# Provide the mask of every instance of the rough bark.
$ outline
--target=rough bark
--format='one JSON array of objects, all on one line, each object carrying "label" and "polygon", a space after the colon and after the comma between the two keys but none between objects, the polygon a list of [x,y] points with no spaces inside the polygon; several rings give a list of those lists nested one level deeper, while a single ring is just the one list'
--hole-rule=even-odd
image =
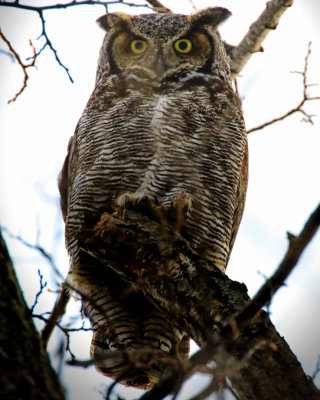
[{"label": "rough bark", "polygon": [[56,374],[50,365],[50,361],[32,321],[31,314],[26,304],[21,291],[4,241],[0,233],[0,348],[0,398],[4,400],[63,400],[65,397],[57,378]]},{"label": "rough bark", "polygon": [[181,366],[172,369],[171,373],[152,390],[144,395],[143,399],[161,399],[165,395],[177,389],[177,382],[181,382],[198,364],[205,364],[214,358],[219,368],[225,370],[241,399],[256,400],[281,400],[320,399],[320,392],[303,371],[300,364],[283,338],[279,336],[266,313],[260,310],[254,314],[240,313],[250,302],[245,285],[233,281],[190,248],[187,242],[165,225],[133,211],[128,211],[126,220],[117,219],[105,213],[94,229],[85,231],[81,236],[84,251],[101,261],[107,273],[109,268],[113,270],[131,286],[140,291],[157,307],[168,315],[199,344],[202,350],[192,358],[181,377]]}]

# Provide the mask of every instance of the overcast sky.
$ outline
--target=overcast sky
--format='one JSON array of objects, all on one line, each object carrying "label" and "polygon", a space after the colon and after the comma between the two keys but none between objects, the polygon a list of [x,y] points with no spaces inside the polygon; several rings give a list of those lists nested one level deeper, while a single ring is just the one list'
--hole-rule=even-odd
[{"label": "overcast sky", "polygon": [[[29,69],[30,75],[27,89],[14,103],[6,104],[21,87],[23,76],[19,66],[6,55],[0,52],[0,223],[14,234],[18,234],[31,243],[37,242],[53,255],[63,276],[68,272],[68,262],[63,241],[63,225],[58,206],[56,179],[66,153],[67,144],[93,88],[98,51],[104,34],[94,21],[104,12],[103,7],[82,6],[66,10],[45,12],[47,31],[62,61],[70,70],[75,84],[71,84],[66,73],[55,61],[52,53],[47,47],[36,61],[37,68]],[[243,220],[227,272],[231,278],[246,283],[252,296],[264,281],[263,275],[269,276],[281,261],[287,246],[286,232],[298,233],[320,199],[320,123],[320,101],[305,104],[305,110],[314,115],[314,125],[301,122],[302,115],[298,114],[249,136],[250,167],[248,196]],[[319,26],[320,4],[318,0],[295,0],[294,4],[283,16],[276,31],[272,31],[264,43],[264,52],[254,55],[238,79],[247,128],[253,127],[278,116],[297,106],[302,97],[301,76],[289,71],[302,71],[309,41],[312,41],[312,52],[309,61],[308,82],[320,84],[320,43]],[[271,318],[300,360],[307,373],[313,373],[320,351],[319,293],[320,281],[320,238],[318,234],[306,251],[286,285],[276,294],[271,307]],[[39,286],[38,268],[48,281],[49,290],[57,289],[57,277],[42,257],[6,236],[26,299],[31,306]],[[44,39],[35,40],[41,33],[40,20],[36,13],[0,8],[0,27],[24,60],[33,53],[27,40],[31,38],[37,49],[41,48]],[[233,15],[220,29],[223,39],[232,44],[237,44],[265,7],[265,0],[194,1],[195,6],[200,9],[209,6],[224,6],[231,10]],[[70,399],[99,399],[107,381],[92,368],[87,370],[67,366],[62,374]],[[76,334],[72,340],[72,349],[78,358],[89,358],[90,334]],[[56,295],[46,290],[35,312],[50,311]],[[193,11],[189,1],[164,1],[173,11],[188,13]],[[200,389],[201,380],[195,380],[179,398],[183,400]],[[138,393],[119,386],[117,391],[128,399]],[[78,315],[79,305],[79,301],[68,308],[68,315]],[[122,11],[133,13],[146,12],[141,9],[120,7]],[[320,87],[313,86],[309,91],[312,96],[320,96]],[[49,345],[54,352],[57,338]],[[8,50],[1,40],[0,50]],[[120,10],[119,6],[110,7],[110,11]]]}]

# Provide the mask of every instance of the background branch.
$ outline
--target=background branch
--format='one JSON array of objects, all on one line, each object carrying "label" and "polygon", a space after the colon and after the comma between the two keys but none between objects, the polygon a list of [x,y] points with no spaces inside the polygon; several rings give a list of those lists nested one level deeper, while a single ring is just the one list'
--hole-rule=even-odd
[{"label": "background branch", "polygon": [[27,71],[28,67],[35,67],[35,64],[37,56],[36,50],[34,46],[33,45],[31,40],[29,40],[29,43],[33,50],[33,54],[32,61],[28,64],[23,63],[19,55],[12,46],[10,42],[3,33],[0,27],[0,36],[2,40],[6,43],[11,53],[14,57],[14,58],[18,63],[20,65],[24,75],[24,78],[23,83],[21,88],[16,94],[13,98],[8,101],[8,104],[15,101],[22,93],[25,89],[27,86],[27,82],[29,78]]},{"label": "background branch", "polygon": [[295,113],[300,113],[304,115],[303,121],[313,124],[313,120],[312,119],[313,115],[307,113],[303,108],[303,107],[307,101],[320,100],[320,97],[314,96],[316,97],[310,97],[307,92],[307,91],[310,86],[314,86],[314,84],[308,84],[307,79],[308,63],[311,52],[311,41],[308,45],[308,51],[305,60],[304,70],[302,72],[298,71],[293,71],[293,72],[302,75],[303,91],[302,99],[297,106],[279,117],[275,118],[256,127],[252,128],[247,131],[248,134],[258,130],[260,130],[268,126],[285,119]]}]

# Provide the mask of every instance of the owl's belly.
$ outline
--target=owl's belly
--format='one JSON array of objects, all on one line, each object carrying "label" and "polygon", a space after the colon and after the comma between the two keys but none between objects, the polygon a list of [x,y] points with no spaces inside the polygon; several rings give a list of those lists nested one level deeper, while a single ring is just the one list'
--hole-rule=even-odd
[{"label": "owl's belly", "polygon": [[[237,179],[231,176],[230,172],[232,164],[232,142],[228,137],[224,138],[223,133],[224,125],[220,124],[218,133],[212,109],[200,106],[208,95],[193,93],[194,104],[187,93],[172,93],[140,99],[136,106],[125,100],[122,105],[99,116],[95,123],[95,131],[89,135],[85,128],[87,145],[82,147],[88,152],[82,156],[82,167],[74,182],[74,195],[72,203],[74,214],[98,214],[104,210],[111,210],[114,202],[121,194],[128,192],[146,196],[151,199],[157,199],[165,208],[170,208],[178,196],[183,192],[190,200],[190,207],[185,217],[185,231],[195,248],[212,249],[221,256],[220,264],[225,264],[228,254],[237,185]],[[79,229],[85,222],[86,218],[82,217],[77,219]]]}]

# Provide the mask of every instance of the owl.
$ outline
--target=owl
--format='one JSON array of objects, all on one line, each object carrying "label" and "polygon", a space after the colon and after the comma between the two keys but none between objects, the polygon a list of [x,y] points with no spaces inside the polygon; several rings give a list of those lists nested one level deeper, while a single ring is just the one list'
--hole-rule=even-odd
[{"label": "owl", "polygon": [[230,15],[229,11],[223,8],[208,8],[190,16],[170,13],[147,14],[132,16],[122,13],[110,13],[99,18],[98,23],[106,32],[99,57],[95,87],[69,143],[68,153],[59,177],[62,210],[66,226],[66,243],[70,258],[70,268],[67,278],[69,285],[81,294],[85,313],[90,319],[93,330],[91,353],[97,369],[105,375],[127,385],[145,389],[151,387],[167,368],[166,357],[173,355],[181,359],[188,357],[189,337],[175,323],[146,300],[140,292],[129,287],[114,273],[82,251],[79,244],[79,231],[95,226],[104,212],[125,216],[123,210],[129,207],[140,207],[146,200],[151,207],[160,206],[170,214],[179,213],[179,231],[196,251],[208,259],[223,272],[227,265],[243,212],[247,182],[247,138],[240,103],[232,87],[229,64],[224,46],[216,27]]}]

